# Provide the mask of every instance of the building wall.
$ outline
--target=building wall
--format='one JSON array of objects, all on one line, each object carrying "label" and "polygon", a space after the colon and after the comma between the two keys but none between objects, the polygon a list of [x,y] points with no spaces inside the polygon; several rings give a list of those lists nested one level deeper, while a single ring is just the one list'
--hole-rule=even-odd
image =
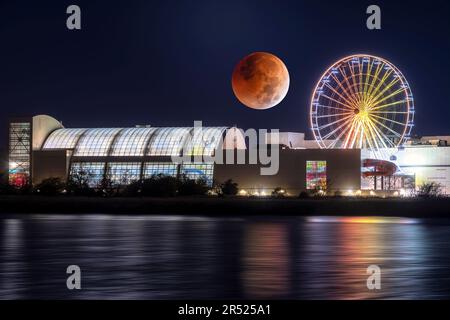
[{"label": "building wall", "polygon": [[361,184],[361,157],[360,150],[323,150],[319,149],[309,150],[300,150],[280,149],[280,156],[279,171],[277,175],[271,176],[262,176],[260,170],[262,166],[249,164],[242,165],[236,164],[215,164],[214,177],[217,182],[222,182],[231,179],[239,184],[239,188],[247,191],[250,193],[254,192],[270,194],[275,188],[279,187],[284,189],[290,194],[295,195],[306,189],[306,165],[307,161],[327,161],[327,183],[329,192],[335,191],[360,190]]},{"label": "building wall", "polygon": [[[434,182],[442,184],[444,194],[450,194],[450,147],[442,147],[427,145],[420,145],[416,146],[411,146],[401,149],[384,149],[380,151],[384,159],[392,161],[399,167],[401,173],[409,175],[415,175],[415,180],[416,188],[418,188],[424,183]],[[364,151],[362,156],[365,158],[371,158],[376,157],[372,152]]]},{"label": "building wall", "polygon": [[64,181],[67,179],[68,174],[69,162],[66,150],[53,150],[49,151],[33,151],[32,181],[33,185],[38,184],[43,180],[49,178],[59,178]]},{"label": "building wall", "polygon": [[50,116],[44,115],[33,116],[32,123],[32,150],[40,150],[44,142],[51,132],[55,131],[54,130],[63,128],[62,124],[58,121]]}]

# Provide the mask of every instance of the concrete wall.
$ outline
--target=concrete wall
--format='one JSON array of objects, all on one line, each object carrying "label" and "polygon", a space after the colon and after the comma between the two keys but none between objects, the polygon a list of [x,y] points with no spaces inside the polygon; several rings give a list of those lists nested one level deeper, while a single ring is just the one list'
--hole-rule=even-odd
[{"label": "concrete wall", "polygon": [[32,150],[40,150],[43,144],[51,132],[55,131],[54,130],[63,128],[62,124],[58,121],[50,116],[43,115],[33,116],[32,123],[33,132],[32,135]]},{"label": "concrete wall", "polygon": [[236,164],[232,165],[215,165],[214,175],[215,181],[222,182],[231,179],[239,184],[239,188],[249,191],[253,190],[259,192],[263,191],[269,194],[277,187],[281,187],[292,195],[296,195],[306,189],[306,161],[327,161],[327,176],[329,191],[361,190],[361,154],[360,150],[337,150],[339,149],[325,150],[318,149],[310,150],[292,150],[286,149],[280,151],[280,165],[278,174],[274,176],[261,176],[260,171],[261,165],[240,165]]},{"label": "concrete wall", "polygon": [[32,181],[33,185],[38,184],[43,180],[49,178],[59,178],[65,181],[68,175],[69,161],[66,150],[54,150],[50,151],[49,150],[45,151],[34,151],[33,154],[32,177]]}]

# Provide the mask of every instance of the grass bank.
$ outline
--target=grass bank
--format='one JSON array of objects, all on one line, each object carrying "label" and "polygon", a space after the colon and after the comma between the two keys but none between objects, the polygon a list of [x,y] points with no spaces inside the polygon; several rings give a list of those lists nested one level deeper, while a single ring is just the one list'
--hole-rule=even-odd
[{"label": "grass bank", "polygon": [[13,196],[0,196],[0,214],[23,213],[53,213],[57,214],[68,213],[84,214],[89,213],[130,214],[144,214],[148,215],[155,214],[199,215],[214,216],[245,216],[266,215],[301,216],[320,215],[343,216],[380,216],[413,217],[418,218],[425,217],[441,217],[450,218],[450,198],[438,199],[360,199],[356,198],[304,199],[265,199],[243,198],[178,197],[174,198],[105,198],[71,197]]}]

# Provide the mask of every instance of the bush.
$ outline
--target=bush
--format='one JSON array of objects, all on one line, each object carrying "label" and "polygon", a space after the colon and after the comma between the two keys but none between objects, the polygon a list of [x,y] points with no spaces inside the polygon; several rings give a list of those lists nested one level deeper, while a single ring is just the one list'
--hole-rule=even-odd
[{"label": "bush", "polygon": [[118,188],[109,177],[104,177],[99,183],[96,189],[97,196],[98,195],[104,197],[108,197],[113,196],[118,193]]},{"label": "bush", "polygon": [[423,198],[434,198],[438,197],[442,195],[442,185],[434,182],[429,182],[431,183],[425,183],[420,186],[419,185],[419,190],[417,192],[417,196]]},{"label": "bush", "polygon": [[310,198],[310,194],[308,192],[304,191],[302,191],[299,195],[299,199],[306,199]]},{"label": "bush", "polygon": [[130,197],[142,195],[142,181],[140,180],[136,181],[133,181],[122,190],[121,195],[128,197]]},{"label": "bush", "polygon": [[234,180],[230,179],[221,184],[220,187],[220,193],[224,195],[229,195],[233,196],[238,194],[238,184],[232,181]]},{"label": "bush", "polygon": [[0,195],[11,195],[18,194],[20,193],[20,189],[13,186],[7,183],[1,183],[0,186]]},{"label": "bush", "polygon": [[179,180],[178,194],[185,196],[200,195],[205,195],[209,189],[206,179],[201,178],[196,180],[190,179],[184,176]]},{"label": "bush", "polygon": [[61,194],[65,189],[66,186],[64,182],[59,178],[49,178],[45,179],[37,185],[36,185],[34,189],[36,193],[43,195],[49,196],[53,196]]},{"label": "bush", "polygon": [[343,193],[342,192],[338,190],[339,191],[335,191],[334,193],[334,197],[339,198],[343,196]]},{"label": "bush", "polygon": [[93,174],[87,171],[81,171],[71,174],[68,182],[67,183],[67,193],[82,196],[90,196],[95,195],[95,190],[90,186]]},{"label": "bush", "polygon": [[272,193],[272,197],[280,198],[284,198],[286,195],[286,194],[285,190],[280,187],[276,187]]},{"label": "bush", "polygon": [[148,179],[144,179],[141,183],[141,194],[144,196],[167,197],[171,197],[176,196],[178,189],[178,182],[177,178],[160,174],[152,177]]}]

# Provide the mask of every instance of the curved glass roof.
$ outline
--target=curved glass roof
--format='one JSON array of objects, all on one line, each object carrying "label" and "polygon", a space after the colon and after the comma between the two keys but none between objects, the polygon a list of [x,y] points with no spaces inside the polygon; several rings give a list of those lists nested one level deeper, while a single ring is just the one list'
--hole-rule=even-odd
[{"label": "curved glass roof", "polygon": [[50,134],[43,146],[43,150],[58,149],[74,149],[74,156],[85,157],[103,157],[107,156],[122,157],[157,156],[176,156],[181,155],[183,151],[189,155],[213,155],[214,151],[221,146],[222,140],[226,127],[211,127],[196,129],[189,127],[176,128],[172,127],[160,128],[152,128],[113,128],[79,129],[59,129]]},{"label": "curved glass roof", "polygon": [[200,130],[194,129],[193,136],[191,140],[187,144],[186,149],[187,155],[199,156],[203,155],[208,156],[212,156],[217,147],[221,147],[222,137],[224,133],[227,128],[223,127],[222,128],[204,128]]},{"label": "curved glass roof", "polygon": [[48,137],[43,146],[43,149],[74,149],[76,144],[81,136],[87,129],[61,129],[55,131]]},{"label": "curved glass roof", "polygon": [[74,156],[108,156],[111,145],[114,140],[115,136],[122,130],[117,128],[112,129],[108,129],[89,129],[86,133],[82,135],[75,149]]},{"label": "curved glass roof", "polygon": [[110,156],[145,156],[145,150],[148,144],[148,141],[151,136],[156,130],[155,128],[129,128],[123,130],[118,136],[113,144]]}]

